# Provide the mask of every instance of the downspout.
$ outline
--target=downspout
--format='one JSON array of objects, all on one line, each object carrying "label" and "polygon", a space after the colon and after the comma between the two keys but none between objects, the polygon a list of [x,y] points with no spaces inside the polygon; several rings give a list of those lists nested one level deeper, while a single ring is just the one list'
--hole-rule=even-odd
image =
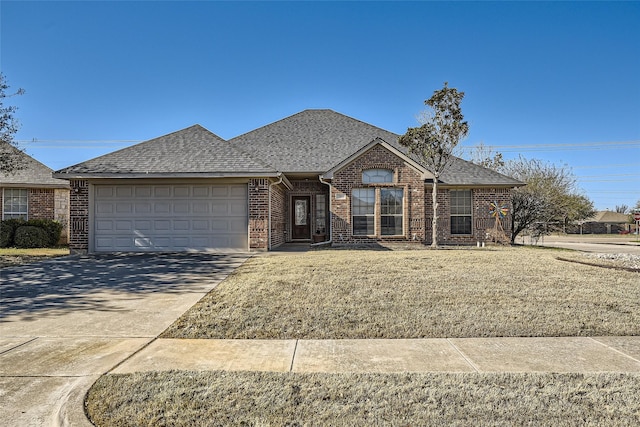
[{"label": "downspout", "polygon": [[311,244],[312,248],[313,247],[332,244],[333,238],[332,215],[332,211],[331,207],[332,203],[331,190],[331,183],[324,181],[322,175],[319,176],[319,181],[323,184],[327,185],[329,187],[328,200],[328,216],[327,221],[328,219],[329,235],[329,239],[328,241]]},{"label": "downspout", "polygon": [[268,199],[268,250],[269,252],[272,248],[271,225],[272,208],[271,210],[271,188],[272,186],[281,184],[283,181],[283,175],[280,171],[278,174],[279,179],[277,182],[273,182],[269,184]]}]

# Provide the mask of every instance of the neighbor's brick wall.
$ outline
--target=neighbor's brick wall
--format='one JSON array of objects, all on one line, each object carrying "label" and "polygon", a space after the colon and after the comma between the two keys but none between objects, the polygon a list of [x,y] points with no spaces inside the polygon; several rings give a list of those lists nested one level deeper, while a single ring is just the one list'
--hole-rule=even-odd
[{"label": "neighbor's brick wall", "polygon": [[270,180],[262,178],[249,179],[249,242],[250,249],[261,250],[268,250],[268,216],[269,194],[269,186]]},{"label": "neighbor's brick wall", "polygon": [[54,189],[48,188],[30,188],[28,194],[28,219],[46,219],[53,220],[55,219],[54,200]]},{"label": "neighbor's brick wall", "polygon": [[271,186],[271,248],[275,248],[286,242],[286,214],[287,210],[286,195],[286,190],[283,184]]},{"label": "neighbor's brick wall", "polygon": [[89,183],[85,180],[70,180],[69,222],[69,246],[71,253],[87,253],[89,246]]},{"label": "neighbor's brick wall", "polygon": [[[378,145],[365,153],[335,174],[332,183],[331,195],[333,238],[335,244],[399,240],[404,241],[411,240],[422,241],[424,237],[424,215],[425,203],[424,184],[419,173],[412,168],[406,165],[404,161],[383,147]],[[351,189],[356,188],[365,188],[367,187],[381,188],[385,187],[404,188],[404,234],[401,238],[383,236],[375,238],[364,236],[351,236]],[[368,169],[388,169],[394,171],[394,184],[380,184],[362,185],[362,172]],[[376,220],[376,234],[379,235],[379,222]],[[343,200],[336,197],[344,195]]]},{"label": "neighbor's brick wall", "polygon": [[[69,216],[68,212],[69,200],[69,190],[61,188],[49,188],[45,189],[41,188],[28,188],[28,219],[50,219],[60,222],[63,226],[60,243],[64,244],[68,242]],[[3,188],[0,188],[0,213],[3,212]]]}]

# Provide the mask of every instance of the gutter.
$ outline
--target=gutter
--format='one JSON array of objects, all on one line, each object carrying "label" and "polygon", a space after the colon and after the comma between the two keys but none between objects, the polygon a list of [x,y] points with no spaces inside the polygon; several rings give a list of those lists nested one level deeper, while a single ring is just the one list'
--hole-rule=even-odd
[{"label": "gutter", "polygon": [[331,189],[332,187],[330,182],[324,181],[323,176],[319,174],[319,181],[323,184],[327,185],[329,187],[328,202],[328,216],[329,240],[327,241],[316,243],[312,243],[310,247],[317,247],[332,244],[333,240],[333,233],[332,220],[331,222],[332,216],[332,204]]}]

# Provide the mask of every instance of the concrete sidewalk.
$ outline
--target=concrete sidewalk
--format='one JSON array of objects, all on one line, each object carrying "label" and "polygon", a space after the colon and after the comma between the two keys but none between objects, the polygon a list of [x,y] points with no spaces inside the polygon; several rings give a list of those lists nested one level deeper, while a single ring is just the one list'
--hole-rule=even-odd
[{"label": "concrete sidewalk", "polygon": [[129,373],[145,371],[182,370],[247,370],[285,372],[374,373],[415,372],[640,372],[640,337],[620,337],[508,338],[399,339],[349,340],[222,340],[157,339],[109,373]]}]

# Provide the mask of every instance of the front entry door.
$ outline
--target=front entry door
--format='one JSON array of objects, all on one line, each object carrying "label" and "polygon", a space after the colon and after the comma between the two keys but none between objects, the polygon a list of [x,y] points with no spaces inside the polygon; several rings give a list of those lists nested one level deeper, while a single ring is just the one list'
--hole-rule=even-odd
[{"label": "front entry door", "polygon": [[310,196],[294,196],[292,199],[292,217],[291,221],[292,227],[292,240],[311,239],[311,229],[310,222],[311,224],[310,211]]}]

